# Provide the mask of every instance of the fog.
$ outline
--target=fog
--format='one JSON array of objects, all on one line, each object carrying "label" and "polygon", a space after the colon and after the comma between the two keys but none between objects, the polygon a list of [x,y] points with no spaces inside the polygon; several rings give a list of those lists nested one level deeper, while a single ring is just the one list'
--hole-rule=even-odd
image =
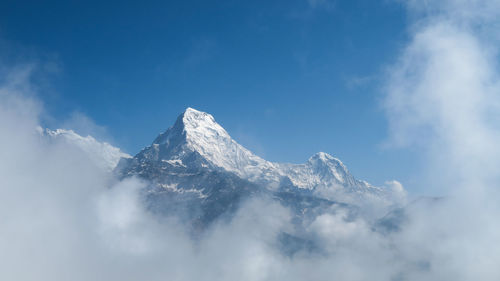
[{"label": "fog", "polygon": [[[424,155],[428,164],[421,186],[430,196],[443,196],[440,200],[425,199],[409,204],[406,210],[406,220],[397,231],[386,233],[375,231],[371,223],[362,219],[348,220],[342,211],[317,217],[306,229],[322,247],[321,253],[301,251],[292,256],[283,255],[276,245],[278,235],[291,228],[290,211],[275,202],[257,198],[246,202],[229,222],[218,222],[199,239],[193,240],[181,222],[171,219],[159,220],[144,209],[139,194],[145,183],[133,178],[120,181],[101,169],[82,151],[66,143],[44,141],[35,129],[47,113],[37,96],[32,65],[4,69],[0,93],[0,280],[343,280],[500,280],[500,238],[499,154],[500,98],[497,37],[495,33],[500,1],[447,0],[438,2],[412,1],[403,3],[414,20],[409,28],[410,40],[385,73],[384,104],[389,124],[389,144],[399,147],[416,149]],[[393,188],[402,189],[398,182],[388,182]]]}]

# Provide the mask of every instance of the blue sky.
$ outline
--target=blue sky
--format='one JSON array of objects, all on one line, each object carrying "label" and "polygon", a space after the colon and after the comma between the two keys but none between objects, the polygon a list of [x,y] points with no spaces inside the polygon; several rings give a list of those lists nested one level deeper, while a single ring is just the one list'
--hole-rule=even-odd
[{"label": "blue sky", "polygon": [[356,176],[379,185],[386,180],[397,179],[411,190],[416,179],[414,175],[419,163],[416,153],[408,150],[384,148],[383,144],[387,137],[387,121],[381,106],[386,68],[393,63],[407,40],[408,20],[403,6],[398,1],[316,0],[256,1],[196,1],[187,0],[138,2],[116,1],[1,1],[0,6],[0,48],[2,59],[8,63],[35,61],[43,65],[44,73],[39,94],[52,118],[45,121],[48,127],[58,127],[81,113],[106,129],[98,132],[129,153],[134,154],[152,141],[157,134],[171,125],[177,116],[188,106],[211,113],[237,141],[267,160],[298,163],[306,161],[314,152],[325,151],[341,159]]}]

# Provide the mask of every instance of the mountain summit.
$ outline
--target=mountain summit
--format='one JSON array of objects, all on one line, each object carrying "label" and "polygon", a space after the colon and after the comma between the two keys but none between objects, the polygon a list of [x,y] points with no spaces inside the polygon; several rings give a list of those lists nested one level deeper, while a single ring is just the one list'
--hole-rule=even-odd
[{"label": "mountain summit", "polygon": [[372,206],[387,207],[398,203],[394,193],[403,188],[391,190],[375,187],[354,177],[340,160],[324,152],[319,152],[310,157],[305,163],[297,164],[270,162],[254,154],[236,142],[221,125],[217,123],[212,115],[188,107],[166,131],[158,135],[150,145],[144,148],[133,157],[106,143],[102,143],[89,136],[83,137],[70,130],[38,130],[45,139],[75,145],[83,152],[87,153],[96,164],[104,170],[112,170],[119,178],[136,177],[143,179],[146,184],[141,193],[147,208],[155,214],[177,216],[187,224],[193,226],[194,233],[200,233],[214,221],[220,218],[230,218],[239,207],[241,202],[254,197],[264,197],[285,206],[291,212],[294,229],[289,233],[284,233],[283,240],[307,241],[307,225],[323,214],[341,211],[349,220],[359,215],[375,217]]},{"label": "mountain summit", "polygon": [[284,186],[301,190],[308,190],[332,196],[339,193],[346,194],[352,193],[358,196],[363,193],[370,194],[382,195],[384,190],[354,178],[340,160],[324,152],[320,152],[314,155],[304,164],[277,163],[268,161],[254,154],[236,142],[221,125],[217,123],[212,115],[188,107],[177,119],[174,125],[158,136],[151,145],[145,148],[132,159],[120,165],[123,175],[136,175],[156,182],[161,181],[169,174],[176,173],[182,170],[191,172],[210,171],[223,172],[231,174],[272,191],[276,191]]},{"label": "mountain summit", "polygon": [[254,154],[236,142],[221,125],[217,123],[212,115],[188,107],[170,128],[156,137],[152,144],[143,149],[131,159],[122,159],[115,170],[121,177],[135,176],[146,180],[149,184],[145,194],[149,209],[160,214],[180,214],[193,225],[203,228],[219,217],[234,212],[242,201],[253,196],[267,196],[292,210],[299,224],[323,213],[342,208],[349,213],[356,212],[361,205],[383,204],[387,206],[392,204],[391,191],[373,186],[364,181],[354,178],[340,160],[324,152],[319,152],[302,164],[277,163],[268,161]]},{"label": "mountain summit", "polygon": [[212,115],[188,107],[177,119],[174,125],[160,135],[153,141],[152,145],[141,152],[143,154],[148,154],[147,161],[163,161],[169,163],[176,163],[192,167],[218,169],[232,172],[244,178],[254,178],[259,176],[263,173],[263,169],[267,169],[272,168],[272,164],[253,154],[235,141],[230,136],[223,127],[216,122]]}]

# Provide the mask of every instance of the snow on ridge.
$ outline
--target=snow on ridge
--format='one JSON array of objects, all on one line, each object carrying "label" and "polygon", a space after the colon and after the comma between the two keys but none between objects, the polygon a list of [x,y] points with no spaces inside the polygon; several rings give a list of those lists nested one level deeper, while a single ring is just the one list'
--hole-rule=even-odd
[{"label": "snow on ridge", "polygon": [[103,168],[111,172],[116,166],[121,158],[132,158],[132,156],[126,153],[106,142],[100,142],[90,135],[83,137],[72,130],[60,129],[53,130],[47,129],[43,130],[40,126],[37,129],[41,135],[47,136],[55,140],[60,140],[76,146],[87,154],[98,166]]},{"label": "snow on ridge", "polygon": [[[313,189],[322,186],[345,186],[352,189],[362,190],[379,189],[363,182],[355,179],[340,160],[324,152],[315,153],[305,164],[276,163],[268,161],[254,154],[233,140],[224,128],[216,122],[213,116],[207,113],[188,107],[178,118],[176,123],[167,131],[159,135],[153,144],[170,145],[170,139],[183,139],[178,145],[183,146],[181,155],[177,154],[171,155],[172,159],[180,159],[185,156],[185,149],[199,154],[206,160],[216,167],[236,174],[253,182],[264,183],[277,187],[282,179],[286,177],[298,188]],[[170,147],[166,149],[176,150]]]}]

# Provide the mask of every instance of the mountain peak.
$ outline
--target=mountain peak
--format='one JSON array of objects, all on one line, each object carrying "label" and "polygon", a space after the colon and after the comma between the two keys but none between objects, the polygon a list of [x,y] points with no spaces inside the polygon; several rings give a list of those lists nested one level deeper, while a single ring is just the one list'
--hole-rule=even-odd
[{"label": "mountain peak", "polygon": [[234,141],[224,128],[216,122],[212,115],[189,107],[177,118],[177,120],[174,125],[155,139],[152,146],[146,149],[143,153],[151,153],[153,159],[160,160],[180,160],[183,162],[200,157],[204,161],[211,166],[235,173],[241,176],[251,174],[258,174],[255,167],[268,167],[268,162],[255,155]]},{"label": "mountain peak", "polygon": [[173,163],[177,166],[217,170],[234,173],[241,178],[273,188],[278,188],[284,178],[288,178],[296,187],[313,190],[320,186],[343,186],[349,190],[359,190],[366,189],[366,185],[352,176],[340,160],[324,152],[315,153],[305,164],[298,164],[276,163],[268,161],[254,154],[233,140],[223,127],[216,122],[213,116],[207,113],[188,107],[177,119],[173,126],[163,133],[159,135],[152,145],[144,149],[135,157],[137,169],[141,170],[150,165],[158,165],[160,171],[167,171]]},{"label": "mountain peak", "polygon": [[153,144],[168,144],[175,140],[175,142],[195,142],[199,139],[206,139],[210,137],[219,137],[230,138],[229,134],[216,122],[213,116],[205,112],[199,111],[188,106],[183,113],[178,116],[176,121],[173,126],[161,134],[154,140]]},{"label": "mountain peak", "polygon": [[223,127],[218,124],[215,120],[213,116],[205,112],[199,111],[190,107],[188,107],[181,116],[180,115],[178,121],[182,122],[184,132],[186,132],[186,136],[187,140],[195,141],[200,139],[204,139],[208,141],[209,138],[215,138],[220,140],[220,138],[229,139],[230,137]]},{"label": "mountain peak", "polygon": [[310,158],[311,160],[314,159],[318,159],[323,161],[334,160],[339,160],[334,157],[328,154],[329,153],[321,152],[317,152]]},{"label": "mountain peak", "polygon": [[318,152],[309,158],[308,162],[310,163],[321,162],[323,163],[328,162],[336,163],[336,164],[345,168],[343,163],[337,158],[327,153],[323,152]]},{"label": "mountain peak", "polygon": [[181,114],[182,118],[182,120],[185,124],[187,123],[204,121],[205,122],[215,122],[215,120],[212,115],[209,114],[205,112],[200,111],[190,107],[187,107],[183,113]]}]

